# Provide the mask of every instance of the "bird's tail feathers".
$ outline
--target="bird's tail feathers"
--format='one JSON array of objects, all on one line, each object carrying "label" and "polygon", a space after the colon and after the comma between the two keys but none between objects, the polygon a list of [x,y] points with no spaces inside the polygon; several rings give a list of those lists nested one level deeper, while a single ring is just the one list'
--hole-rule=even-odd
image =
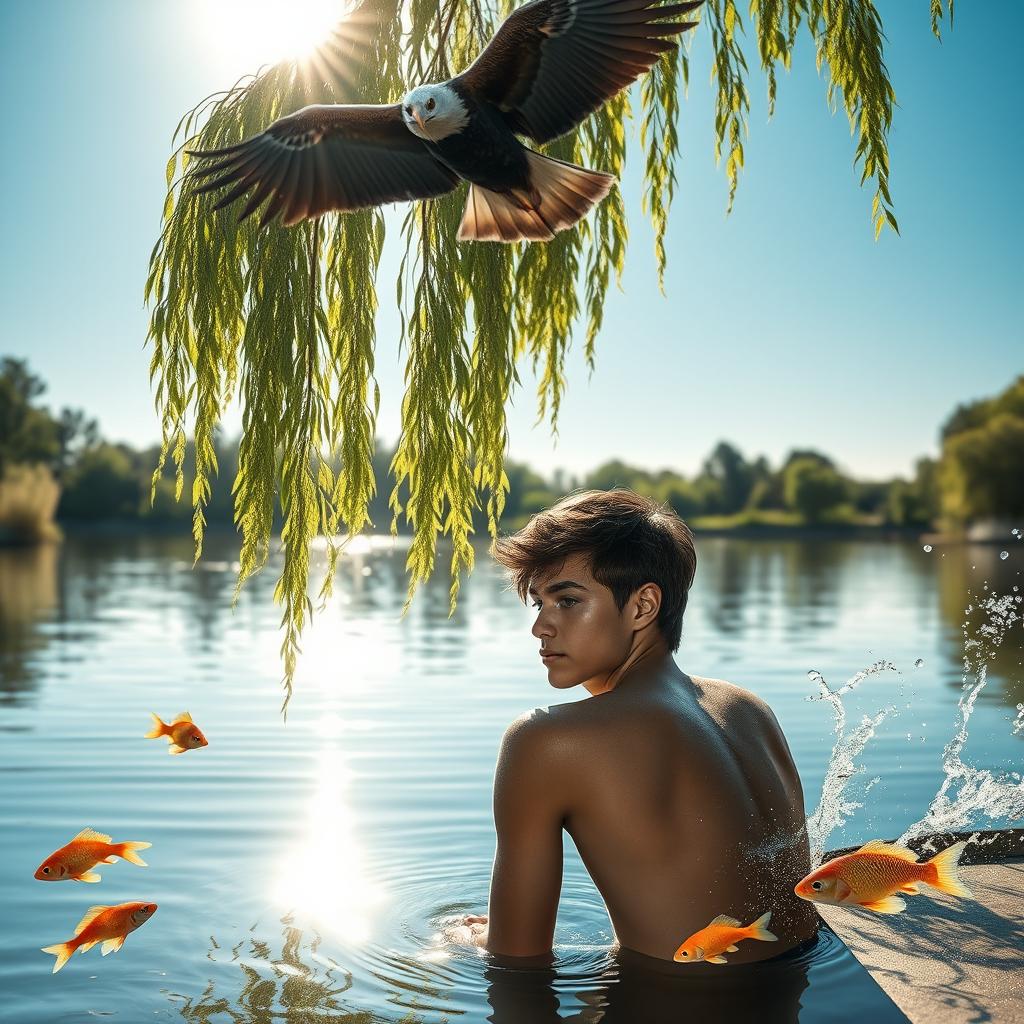
[{"label": "bird's tail feathers", "polygon": [[537,241],[550,240],[558,232],[574,225],[598,202],[606,196],[616,179],[613,175],[588,169],[526,150],[532,188],[529,193],[518,192],[499,193],[471,184],[458,234],[460,240],[515,242],[523,240]]}]

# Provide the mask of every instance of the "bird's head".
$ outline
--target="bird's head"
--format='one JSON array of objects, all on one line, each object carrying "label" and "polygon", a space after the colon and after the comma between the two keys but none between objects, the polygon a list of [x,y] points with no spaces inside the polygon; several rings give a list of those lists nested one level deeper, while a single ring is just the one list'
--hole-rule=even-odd
[{"label": "bird's head", "polygon": [[421,85],[408,92],[402,100],[402,115],[408,129],[419,138],[434,142],[439,141],[461,130],[469,119],[468,110],[457,93],[449,85],[442,83]]}]

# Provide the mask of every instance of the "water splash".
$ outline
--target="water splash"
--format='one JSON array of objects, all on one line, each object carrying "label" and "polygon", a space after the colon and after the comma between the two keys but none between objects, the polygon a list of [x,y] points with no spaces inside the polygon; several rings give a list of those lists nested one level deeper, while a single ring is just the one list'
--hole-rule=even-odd
[{"label": "water splash", "polygon": [[[995,773],[963,763],[961,755],[967,741],[969,722],[978,698],[987,681],[988,665],[1010,628],[1021,621],[1023,598],[1014,586],[1013,593],[1000,596],[992,593],[968,604],[964,624],[963,692],[958,703],[958,728],[943,750],[944,778],[923,817],[911,824],[897,840],[901,844],[929,833],[967,829],[983,816],[990,822],[1024,819],[1024,777],[1018,772]],[[859,725],[847,734],[843,696],[870,676],[896,668],[892,662],[879,660],[833,691],[819,672],[813,669],[807,675],[819,685],[820,694],[806,698],[830,703],[834,719],[835,743],[823,783],[819,805],[807,821],[812,867],[820,865],[828,839],[865,802],[851,799],[846,792],[853,779],[865,771],[856,761],[884,719],[896,709],[890,704],[872,715],[864,715]],[[1024,703],[1018,705],[1013,733],[1024,731]],[[860,796],[865,796],[880,779],[874,778],[864,788]],[[982,621],[972,626],[971,615],[980,614]],[[923,666],[923,659],[916,659],[915,668]]]},{"label": "water splash", "polygon": [[[902,843],[930,832],[959,830],[967,827],[982,814],[995,821],[1008,818],[1014,820],[1024,817],[1024,778],[1016,771],[998,775],[986,769],[979,769],[963,762],[961,753],[967,740],[969,721],[979,695],[986,684],[988,663],[1012,626],[1021,619],[1020,595],[1007,594],[1002,596],[993,595],[968,608],[968,612],[978,610],[986,618],[965,642],[963,689],[958,705],[959,727],[943,751],[944,779],[925,815],[906,829],[898,841]],[[964,630],[969,630],[969,622],[964,622]]]},{"label": "water splash", "polygon": [[[852,813],[863,806],[863,800],[852,800],[845,794],[852,780],[864,772],[864,766],[856,764],[856,759],[873,736],[879,725],[895,709],[892,704],[880,710],[873,716],[865,715],[858,726],[846,735],[846,710],[841,698],[867,678],[885,671],[897,671],[894,663],[881,659],[868,668],[860,671],[835,690],[830,688],[821,673],[813,670],[807,675],[819,684],[820,693],[807,700],[823,700],[831,705],[834,718],[835,743],[822,786],[821,796],[816,810],[807,818],[807,829],[812,867],[817,867],[822,861],[827,840],[837,827],[841,827]],[[864,788],[863,795],[879,780],[875,777]]]}]

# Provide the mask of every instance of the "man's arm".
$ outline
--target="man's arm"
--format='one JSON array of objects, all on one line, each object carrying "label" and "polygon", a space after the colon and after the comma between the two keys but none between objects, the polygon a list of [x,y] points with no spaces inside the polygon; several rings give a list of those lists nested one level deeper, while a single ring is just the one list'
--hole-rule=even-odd
[{"label": "man's arm", "polygon": [[543,713],[534,712],[513,722],[503,736],[495,772],[493,806],[497,845],[491,880],[486,948],[490,953],[507,957],[526,957],[549,962],[562,878],[562,826],[567,814],[564,771],[558,761],[563,749],[556,730]]}]

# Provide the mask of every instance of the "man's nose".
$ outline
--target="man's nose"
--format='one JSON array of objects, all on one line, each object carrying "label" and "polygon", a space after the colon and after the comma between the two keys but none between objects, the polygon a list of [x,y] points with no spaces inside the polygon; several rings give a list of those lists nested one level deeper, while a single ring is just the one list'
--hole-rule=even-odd
[{"label": "man's nose", "polygon": [[550,637],[554,635],[553,630],[545,619],[543,612],[538,614],[531,630],[532,635],[539,639],[543,637]]}]

